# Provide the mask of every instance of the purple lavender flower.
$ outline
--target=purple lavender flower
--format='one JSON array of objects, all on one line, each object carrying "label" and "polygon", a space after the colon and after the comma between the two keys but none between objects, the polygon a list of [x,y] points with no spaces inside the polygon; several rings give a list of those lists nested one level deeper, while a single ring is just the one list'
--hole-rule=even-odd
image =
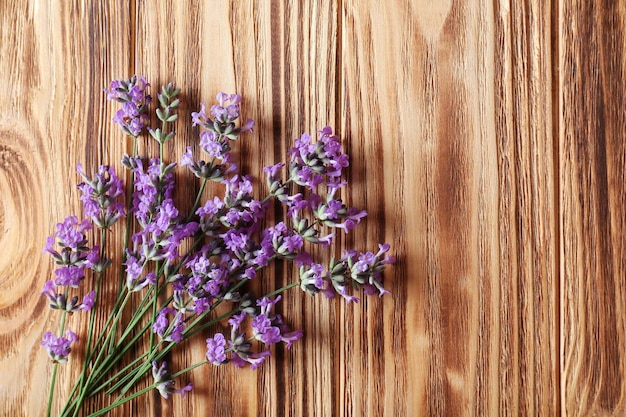
[{"label": "purple lavender flower", "polygon": [[363,218],[367,216],[367,212],[363,210],[359,210],[355,208],[348,208],[339,200],[334,200],[332,199],[326,203],[319,202],[319,203],[312,206],[314,212],[314,216],[320,221],[327,226],[342,229],[347,233],[355,227],[361,220]]},{"label": "purple lavender flower", "polygon": [[195,126],[194,127],[198,125],[207,126],[208,124],[208,118],[206,114],[206,105],[203,103],[201,103],[201,109],[197,112],[192,112],[191,117],[192,115],[192,126]]},{"label": "purple lavender flower", "polygon": [[121,217],[125,215],[124,202],[118,199],[124,195],[123,186],[123,181],[116,176],[113,167],[100,166],[98,173],[91,179],[87,177],[81,164],[77,164],[77,171],[85,181],[77,186],[82,192],[81,198],[86,216],[90,217],[95,225],[101,228],[106,229],[110,228]]},{"label": "purple lavender flower", "polygon": [[303,261],[300,256],[308,257],[309,255],[300,251],[303,245],[303,241],[302,237],[286,226],[284,222],[278,222],[275,226],[267,228],[263,233],[261,248],[271,245],[273,253],[290,260]]},{"label": "purple lavender flower", "polygon": [[122,103],[122,107],[115,114],[113,121],[120,126],[123,132],[136,138],[149,123],[149,117],[147,113],[147,108],[151,101],[151,97],[145,91],[150,84],[143,78],[135,75],[128,79],[120,79],[112,81],[109,88],[106,91],[108,100],[114,100]]},{"label": "purple lavender flower", "polygon": [[226,232],[223,236],[224,243],[227,249],[228,249],[234,253],[239,253],[243,254],[248,246],[248,242],[249,238],[246,233],[242,233],[237,229],[231,229]]},{"label": "purple lavender flower", "polygon": [[[105,269],[110,263],[108,259],[100,259],[100,247],[88,248],[85,234],[91,227],[91,222],[87,220],[79,222],[76,216],[68,216],[56,226],[57,230],[56,234],[47,238],[44,253],[49,253],[59,266],[54,271],[55,278],[47,281],[41,293],[50,301],[50,308],[72,313],[82,310],[87,311],[91,310],[95,302],[95,292],[88,292],[80,303],[78,295],[70,296],[69,288],[78,288],[85,277],[85,269],[90,268],[96,271]],[[55,241],[60,248],[58,251],[54,249]],[[63,289],[57,292],[57,287],[63,287]],[[51,343],[49,336],[46,340]],[[67,341],[72,338],[68,336]]]},{"label": "purple lavender flower", "polygon": [[56,285],[54,281],[50,280],[45,283],[43,290],[40,293],[46,296],[50,302],[50,309],[65,311],[69,313],[73,313],[81,310],[88,311],[93,307],[95,300],[95,292],[93,291],[87,294],[83,299],[82,303],[78,304],[78,296],[74,296],[70,299],[63,293],[57,293],[56,289]]},{"label": "purple lavender flower", "polygon": [[71,344],[77,342],[78,338],[76,334],[69,330],[65,332],[66,337],[56,337],[52,332],[47,332],[43,335],[43,339],[40,343],[47,351],[49,356],[53,362],[61,363],[65,363],[71,351]]},{"label": "purple lavender flower", "polygon": [[219,103],[218,105],[213,105],[211,108],[211,115],[217,119],[224,123],[230,123],[239,117],[239,104],[241,101],[241,96],[237,94],[228,94],[223,92],[219,92],[216,97]]},{"label": "purple lavender flower", "polygon": [[170,308],[165,308],[161,309],[156,318],[153,324],[153,333],[154,333],[162,337],[169,326],[169,321],[167,315],[172,313],[174,311]]},{"label": "purple lavender flower", "polygon": [[218,93],[216,98],[219,103],[211,107],[211,117],[207,116],[206,111],[206,106],[202,102],[200,111],[192,113],[192,121],[194,126],[200,125],[209,131],[201,134],[201,147],[212,156],[216,158],[226,160],[230,147],[228,140],[237,140],[239,136],[242,132],[252,132],[254,125],[254,121],[250,118],[240,127],[236,129],[236,121],[240,115],[240,108],[241,96],[236,94]]},{"label": "purple lavender flower", "polygon": [[66,286],[74,288],[78,288],[81,280],[84,278],[84,268],[79,266],[71,265],[64,265],[54,271],[57,278],[54,281],[55,285],[62,286]]},{"label": "purple lavender flower", "polygon": [[45,295],[53,304],[56,303],[57,298],[58,294],[56,292],[56,286],[52,280],[48,280],[44,285],[44,287],[40,293],[41,294]]},{"label": "purple lavender flower", "polygon": [[275,344],[281,341],[280,329],[276,327],[272,326],[271,322],[264,314],[260,314],[253,319],[251,324],[252,326],[254,337],[259,340],[266,344]]},{"label": "purple lavender flower", "polygon": [[160,202],[171,199],[174,187],[174,175],[170,172],[163,174],[161,171],[161,162],[158,158],[154,158],[149,161],[146,169],[143,162],[140,158],[135,158],[133,162],[135,166],[135,190],[133,194],[133,211],[135,216],[142,226],[151,222],[152,216],[156,215],[160,206]]},{"label": "purple lavender flower", "polygon": [[327,180],[336,185],[336,179],[341,176],[342,168],[349,166],[349,159],[347,155],[341,152],[341,146],[338,137],[333,135],[331,127],[325,127],[320,132],[319,140],[315,143],[313,143],[310,136],[305,132],[300,139],[296,139],[294,147],[289,152],[291,160],[289,168],[290,178],[298,184],[304,186],[313,191],[321,184]]},{"label": "purple lavender flower", "polygon": [[133,281],[135,280],[142,274],[144,262],[141,257],[136,255],[127,249],[126,252],[127,256],[126,261],[124,264],[126,267],[126,271],[128,278],[126,279]]},{"label": "purple lavender flower", "polygon": [[176,312],[171,324],[167,317],[168,314],[172,314],[176,311],[171,308],[165,306],[158,314],[152,327],[153,327],[152,331],[161,337],[166,341],[170,341],[176,343],[180,343],[184,337],[183,333],[185,328],[184,317],[181,312]]},{"label": "purple lavender flower", "polygon": [[237,367],[243,367],[247,364],[250,364],[250,368],[253,370],[257,369],[267,358],[267,357],[271,356],[271,352],[268,350],[256,353],[237,350],[236,349],[235,354],[231,359],[231,362]]},{"label": "purple lavender flower", "polygon": [[162,362],[160,367],[155,360],[152,363],[152,374],[156,388],[162,397],[168,399],[169,395],[179,393],[183,398],[186,393],[193,389],[193,384],[190,383],[180,389],[174,389],[175,382],[171,378],[167,369],[167,362]]},{"label": "purple lavender flower", "polygon": [[89,311],[94,307],[95,301],[96,291],[92,291],[90,292],[84,296],[83,300],[79,308],[80,309],[84,311]]},{"label": "purple lavender flower", "polygon": [[330,279],[326,274],[322,265],[317,263],[313,263],[307,267],[303,266],[300,267],[300,275],[301,289],[312,295],[316,294],[326,288],[326,281]]},{"label": "purple lavender flower", "polygon": [[215,365],[220,365],[226,363],[227,359],[225,354],[225,350],[226,342],[223,334],[217,333],[211,338],[206,339],[207,350],[206,354],[208,361]]},{"label": "purple lavender flower", "polygon": [[230,150],[230,146],[226,138],[223,138],[213,131],[205,131],[200,134],[200,145],[203,150],[213,158],[223,160]]},{"label": "purple lavender flower", "polygon": [[[79,223],[76,216],[69,216],[64,219],[64,221],[56,224],[57,231],[55,235],[60,246],[74,251],[78,251],[86,245],[87,241],[84,233],[92,228],[91,224],[87,219]],[[53,251],[49,250],[55,239],[48,238],[45,251],[53,255],[54,255]]]},{"label": "purple lavender flower", "polygon": [[374,293],[377,289],[380,296],[390,293],[382,286],[382,272],[385,268],[387,264],[391,264],[395,262],[395,258],[386,255],[390,248],[390,244],[379,244],[379,250],[375,255],[371,252],[360,253],[358,257],[353,253],[347,254],[347,264],[350,270],[352,279],[362,285],[368,294]]},{"label": "purple lavender flower", "polygon": [[254,337],[267,345],[274,344],[284,341],[288,350],[293,342],[301,338],[303,334],[301,330],[292,331],[284,324],[280,315],[272,315],[271,311],[276,304],[281,300],[281,295],[272,300],[266,296],[256,302],[260,308],[260,312],[251,322]]},{"label": "purple lavender flower", "polygon": [[175,316],[172,322],[171,326],[172,330],[163,340],[170,341],[175,343],[179,343],[183,340],[185,327],[184,316],[179,311]]},{"label": "purple lavender flower", "polygon": [[202,297],[194,300],[194,306],[193,304],[192,310],[195,314],[200,315],[204,313],[208,310],[210,306],[210,302],[208,298],[206,297]]},{"label": "purple lavender flower", "polygon": [[220,211],[224,204],[216,195],[212,200],[207,200],[204,205],[197,209],[196,213],[203,221],[207,218],[212,218],[213,220]]}]

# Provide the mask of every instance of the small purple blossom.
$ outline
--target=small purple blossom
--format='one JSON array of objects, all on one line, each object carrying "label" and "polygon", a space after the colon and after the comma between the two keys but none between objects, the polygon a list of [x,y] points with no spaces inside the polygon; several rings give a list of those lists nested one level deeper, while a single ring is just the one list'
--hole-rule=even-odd
[{"label": "small purple blossom", "polygon": [[167,369],[167,362],[162,362],[160,367],[156,361],[152,361],[152,374],[156,388],[162,397],[168,399],[170,394],[180,394],[182,398],[187,393],[193,389],[193,384],[190,383],[180,389],[174,389],[175,382],[171,378]]},{"label": "small purple blossom", "polygon": [[84,181],[77,186],[82,192],[81,198],[86,216],[90,217],[95,225],[101,228],[106,229],[110,228],[121,217],[125,215],[125,209],[123,199],[124,194],[123,187],[123,181],[117,177],[113,167],[100,166],[98,173],[93,178],[89,178],[85,173],[81,164],[77,164],[77,171]]},{"label": "small purple blossom", "polygon": [[253,319],[251,323],[255,338],[256,338],[266,344],[275,344],[281,341],[280,329],[276,327],[272,326],[271,322],[265,315],[261,314]]},{"label": "small purple blossom", "polygon": [[252,132],[254,125],[254,121],[250,118],[239,128],[235,128],[235,123],[240,115],[240,110],[241,96],[237,94],[229,94],[221,92],[216,97],[218,104],[211,106],[210,116],[207,115],[205,103],[201,103],[201,109],[197,112],[192,112],[192,120],[193,126],[199,125],[210,131],[214,132],[221,138],[226,138],[230,140],[236,140],[241,132]]},{"label": "small purple blossom", "polygon": [[388,256],[387,253],[390,248],[390,244],[379,244],[379,251],[375,254],[368,252],[361,253],[357,256],[354,252],[348,253],[346,258],[352,279],[362,285],[368,294],[374,293],[377,289],[380,297],[390,292],[382,286],[382,272],[385,268],[387,264],[391,264],[395,262],[395,258]]},{"label": "small purple blossom", "polygon": [[211,338],[207,338],[206,341],[207,350],[206,355],[209,362],[216,365],[220,365],[226,362],[227,360],[225,353],[226,342],[223,334],[217,333]]},{"label": "small purple blossom", "polygon": [[138,78],[136,75],[130,78],[114,80],[110,85],[109,89],[105,90],[107,94],[107,98],[122,103],[122,107],[116,112],[113,121],[120,126],[123,132],[136,138],[149,123],[149,117],[147,113],[147,108],[151,101],[151,97],[146,92],[147,87],[150,85],[143,76]]},{"label": "small purple blossom", "polygon": [[341,146],[338,137],[332,134],[332,129],[328,126],[319,131],[320,136],[318,141],[314,143],[306,132],[298,139],[295,140],[294,146],[289,152],[291,160],[289,167],[290,177],[298,184],[304,186],[313,191],[320,185],[327,181],[337,185],[336,178],[340,177],[342,173],[342,169],[349,165],[349,159],[347,155],[341,152]]},{"label": "small purple blossom", "polygon": [[92,291],[85,295],[81,304],[79,307],[80,309],[85,311],[89,311],[94,307],[95,301],[96,291]]},{"label": "small purple blossom", "polygon": [[203,103],[200,104],[201,108],[198,112],[192,112],[191,117],[192,115],[192,124],[194,127],[198,125],[205,126],[209,127],[208,126],[209,124],[209,120],[206,113],[206,105]]},{"label": "small purple blossom", "polygon": [[[60,246],[75,251],[86,244],[85,232],[92,229],[92,224],[87,220],[79,222],[77,216],[69,216],[64,219],[64,221],[56,224],[57,231],[55,235]],[[46,249],[50,243],[50,238],[48,239]]]},{"label": "small purple blossom", "polygon": [[183,315],[179,311],[175,316],[172,322],[171,326],[172,330],[165,338],[165,340],[170,341],[175,343],[179,343],[183,340],[184,336],[185,324]]},{"label": "small purple blossom", "polygon": [[162,337],[169,326],[169,321],[167,315],[172,313],[174,311],[170,308],[165,308],[161,309],[156,318],[153,324],[153,333],[154,333]]},{"label": "small purple blossom", "polygon": [[201,297],[194,300],[194,304],[192,309],[195,314],[200,315],[209,310],[210,304],[209,300],[205,297]]},{"label": "small purple blossom", "polygon": [[81,280],[84,278],[84,270],[82,267],[71,265],[66,265],[59,268],[54,271],[56,276],[55,285],[62,286],[68,286],[74,288],[78,288]]},{"label": "small purple blossom", "polygon": [[243,367],[247,364],[250,364],[250,368],[253,370],[257,369],[270,355],[271,357],[271,352],[269,350],[256,353],[241,351],[235,351],[235,355],[231,358],[231,362],[237,367]]},{"label": "small purple blossom", "polygon": [[47,351],[49,356],[53,362],[63,363],[67,362],[67,359],[71,351],[71,344],[78,341],[78,336],[73,332],[68,329],[65,333],[66,337],[56,337],[53,333],[48,331],[43,335],[43,339],[40,343]]},{"label": "small purple blossom", "polygon": [[283,341],[289,350],[293,342],[301,338],[303,334],[301,330],[292,331],[284,324],[280,315],[272,315],[271,311],[276,304],[281,300],[281,295],[273,299],[264,297],[256,302],[260,308],[260,312],[251,322],[254,337],[267,345],[279,343]]}]

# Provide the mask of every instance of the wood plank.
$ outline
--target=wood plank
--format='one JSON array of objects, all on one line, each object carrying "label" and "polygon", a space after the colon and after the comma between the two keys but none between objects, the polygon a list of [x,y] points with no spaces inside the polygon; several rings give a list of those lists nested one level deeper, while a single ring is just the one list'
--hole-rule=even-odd
[{"label": "wood plank", "polygon": [[351,172],[360,189],[351,195],[353,203],[374,209],[374,218],[383,221],[368,223],[368,231],[357,234],[353,241],[374,244],[374,235],[394,243],[399,259],[391,285],[393,295],[382,305],[368,304],[348,315],[343,330],[349,343],[342,347],[346,363],[342,373],[340,415],[558,415],[557,233],[552,122],[552,98],[551,11],[540,2],[408,2],[359,2],[346,0],[342,16],[342,129],[355,159]]},{"label": "wood plank", "polygon": [[[0,287],[0,315],[3,325],[0,331],[0,373],[5,376],[0,383],[0,415],[44,415],[52,366],[39,342],[45,330],[58,330],[59,315],[49,310],[46,301],[39,293],[45,281],[50,279],[53,265],[50,257],[41,253],[46,237],[54,232],[54,224],[79,209],[76,168],[77,161],[92,167],[100,157],[99,136],[109,136],[111,115],[102,92],[112,74],[128,71],[129,14],[124,1],[87,4],[78,1],[58,2],[35,2],[12,0],[1,5],[0,20],[2,27],[0,42],[0,79],[3,86],[0,92],[0,191],[3,197],[0,203]],[[73,372],[72,368],[60,366],[57,393],[61,396],[66,392]],[[67,324],[74,329],[84,326],[83,317],[73,316]]]},{"label": "wood plank", "polygon": [[626,170],[626,123],[624,112],[626,97],[625,26],[626,5],[623,1],[579,2],[562,2],[559,10],[560,124],[560,164],[562,309],[562,397],[564,416],[608,416],[623,415],[626,411],[626,390],[624,364],[626,348],[626,322],[624,318],[626,286],[624,274],[626,260],[624,204],[626,200],[625,174]]}]

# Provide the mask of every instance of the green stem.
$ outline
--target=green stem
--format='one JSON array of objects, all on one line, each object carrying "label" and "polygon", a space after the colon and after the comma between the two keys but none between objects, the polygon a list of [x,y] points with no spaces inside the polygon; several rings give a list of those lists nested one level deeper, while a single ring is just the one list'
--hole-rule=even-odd
[{"label": "green stem", "polygon": [[139,356],[132,361],[123,368],[119,370],[112,376],[110,378],[103,382],[95,389],[89,393],[89,396],[92,396],[103,390],[112,383],[119,378],[125,379],[129,374],[129,372],[132,372],[132,368],[144,359],[150,352],[145,352]]},{"label": "green stem", "polygon": [[[123,309],[130,297],[130,292],[127,292],[125,297],[120,305],[120,309],[114,314],[112,313],[106,323],[104,329],[106,329],[111,321],[113,321],[112,329],[109,332],[103,331],[94,347],[98,345],[103,336],[107,334],[98,353],[95,360],[92,363],[92,369],[86,381],[82,381],[83,385],[79,392],[77,397],[72,401],[66,404],[62,412],[61,416],[69,416],[72,410],[74,410],[74,416],[79,411],[84,400],[87,396],[89,389],[92,385],[94,376],[99,374],[99,368],[103,365],[99,363],[102,358],[102,356],[106,350],[105,347],[108,343],[110,339],[114,334],[113,330],[118,320]],[[74,395],[79,386],[78,382],[73,389],[70,398]],[[91,357],[93,357],[95,350],[91,352]]]},{"label": "green stem", "polygon": [[[92,312],[90,316],[86,348],[84,363],[78,383],[78,391],[82,393],[78,398],[78,403],[75,409],[74,416],[75,417],[77,416],[83,401],[84,397],[82,394],[84,383],[89,363],[91,359],[92,351],[91,346],[95,321],[95,314]],[[101,244],[99,258],[101,262],[104,258],[107,241],[107,228],[101,230]],[[96,307],[102,275],[102,270],[96,274],[94,305],[93,308]]]},{"label": "green stem", "polygon": [[[128,248],[132,226],[132,217],[131,213],[133,201],[133,195],[135,178],[134,171],[131,170],[130,175],[130,181],[127,199],[126,210],[126,227],[124,241],[124,248]],[[115,306],[120,302],[122,291],[124,287],[124,282],[125,272],[123,268],[120,269],[120,280],[118,288],[118,299]],[[137,154],[137,137],[131,136],[133,140],[132,158],[135,158]],[[127,256],[125,249],[122,255],[122,266],[126,261]]]},{"label": "green stem", "polygon": [[[47,417],[51,417],[51,412],[55,386],[57,373],[58,369],[58,362],[55,362],[53,366],[53,372],[51,378],[50,388],[49,393],[47,411]],[[65,323],[67,315],[67,311],[64,310],[61,317],[60,329],[59,331],[61,337],[65,329]],[[66,286],[66,299],[68,290]]]},{"label": "green stem", "polygon": [[58,363],[54,363],[53,368],[52,376],[51,378],[51,382],[48,399],[47,411],[46,416],[49,417],[51,416],[51,412],[54,393],[54,389],[55,383],[58,367]]},{"label": "green stem", "polygon": [[[94,413],[88,415],[87,417],[95,417],[103,415],[114,409],[119,406],[136,398],[152,390],[157,388],[158,384],[154,383],[149,386],[144,388],[137,392],[132,394],[127,397],[117,399],[114,403]],[[194,364],[170,376],[173,379],[186,373],[194,369],[207,363],[205,359],[202,361]]]},{"label": "green stem", "polygon": [[[156,318],[157,314],[157,304],[160,292],[159,287],[159,277],[157,277],[154,285],[155,291],[155,295],[152,300],[152,315],[150,323],[155,323]],[[149,351],[152,352],[154,348],[154,339],[155,335],[154,332],[150,332]],[[161,262],[157,261],[155,267],[157,273],[160,269],[160,263]]]},{"label": "green stem", "polygon": [[204,177],[200,188],[198,192],[192,208],[188,216],[186,221],[188,222],[191,220],[195,213],[199,205],[200,201],[205,189],[208,179]]},{"label": "green stem", "polygon": [[117,401],[106,407],[94,413],[88,415],[87,417],[95,417],[103,415],[114,409],[119,406],[140,396],[156,388],[157,384],[153,384],[127,397]]}]

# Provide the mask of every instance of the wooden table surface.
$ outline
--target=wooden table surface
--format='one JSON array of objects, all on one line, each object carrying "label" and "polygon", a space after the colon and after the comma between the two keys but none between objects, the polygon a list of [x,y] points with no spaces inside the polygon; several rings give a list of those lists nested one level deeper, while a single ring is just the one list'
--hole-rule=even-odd
[{"label": "wooden table surface", "polygon": [[[205,366],[193,372],[194,394],[167,401],[151,393],[110,415],[162,416],[623,416],[626,412],[626,244],[626,60],[626,6],[624,0],[494,1],[474,0],[146,1],[0,0],[0,416],[43,416],[52,367],[39,343],[44,331],[57,325],[58,317],[39,293],[54,265],[41,251],[56,222],[79,209],[75,162],[92,169],[103,163],[115,164],[131,145],[110,121],[114,110],[102,91],[111,79],[142,73],[155,86],[174,80],[184,91],[181,118],[187,120],[200,102],[211,103],[218,91],[238,92],[244,97],[243,113],[257,121],[254,135],[241,142],[242,168],[262,179],[261,168],[283,157],[295,136],[334,125],[352,159],[346,201],[369,211],[368,221],[342,242],[366,250],[381,241],[391,242],[397,261],[384,278],[391,295],[347,305],[339,300],[312,299],[295,291],[287,294],[283,308],[294,326],[304,329],[305,338],[288,351],[282,349],[258,370]],[[173,158],[197,141],[198,130],[185,123],[165,154]],[[205,348],[203,339],[187,347],[177,361],[203,357]],[[60,369],[57,393],[66,393],[72,376],[71,363]],[[294,279],[287,267],[266,285]],[[193,193],[199,185],[188,183],[182,191]]]}]

